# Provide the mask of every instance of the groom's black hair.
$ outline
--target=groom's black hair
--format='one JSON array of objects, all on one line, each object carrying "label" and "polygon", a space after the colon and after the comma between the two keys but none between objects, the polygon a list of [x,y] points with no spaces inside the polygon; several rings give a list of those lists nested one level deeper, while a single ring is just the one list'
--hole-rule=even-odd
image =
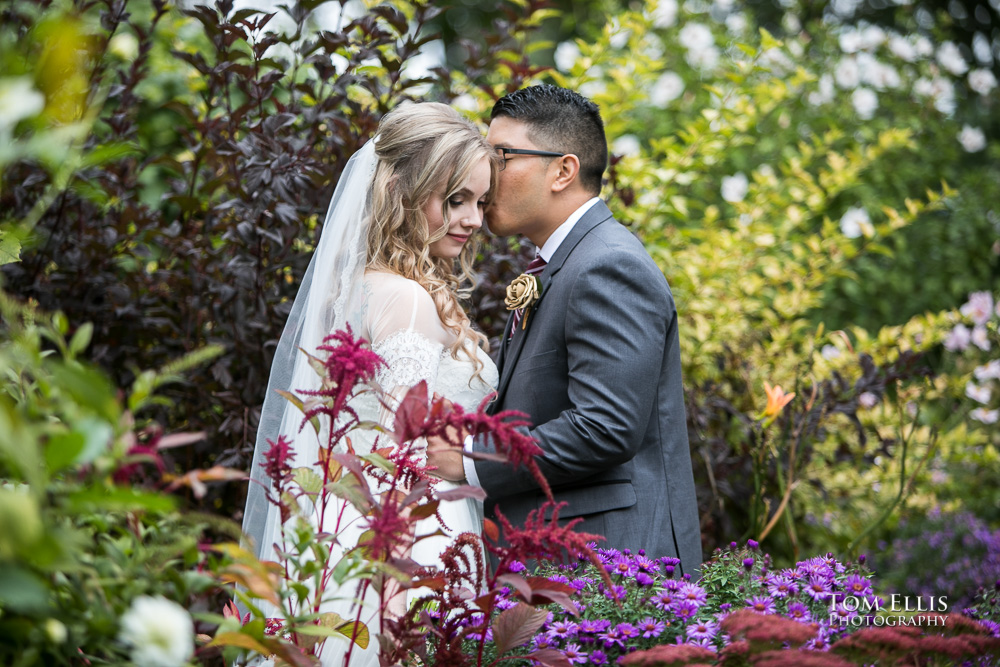
[{"label": "groom's black hair", "polygon": [[599,108],[595,103],[573,91],[548,84],[543,84],[525,88],[509,94],[497,101],[492,109],[491,118],[506,117],[529,125],[529,137],[541,149],[550,151],[575,154],[580,160],[580,182],[589,191],[599,195],[608,160],[607,144]]}]

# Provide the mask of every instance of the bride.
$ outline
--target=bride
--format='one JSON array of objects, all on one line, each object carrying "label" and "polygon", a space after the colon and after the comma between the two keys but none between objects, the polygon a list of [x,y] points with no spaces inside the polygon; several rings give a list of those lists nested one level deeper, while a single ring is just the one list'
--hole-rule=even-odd
[{"label": "bride", "polygon": [[[320,380],[299,348],[312,353],[327,334],[350,325],[355,335],[367,339],[386,363],[376,378],[383,397],[368,392],[355,398],[351,405],[362,419],[392,425],[391,405],[416,383],[426,380],[429,394],[435,393],[473,412],[498,383],[497,369],[486,353],[486,336],[474,330],[459,303],[462,282],[473,280],[472,265],[486,202],[497,178],[497,156],[475,125],[444,104],[422,103],[400,106],[382,118],[377,135],[353,156],[339,182],[324,224],[321,238],[304,277],[276,351],[256,442],[243,527],[261,560],[277,561],[274,545],[281,542],[281,512],[266,500],[267,480],[260,465],[267,450],[280,434],[291,440],[296,466],[319,466],[318,437],[310,428],[298,430],[303,414],[276,392],[316,389]],[[481,532],[482,506],[477,499],[442,502],[440,513],[451,534]],[[353,581],[345,591],[325,590],[323,609],[352,619]],[[411,556],[420,565],[432,565],[449,539],[437,536],[415,543]],[[331,637],[322,648],[321,665],[343,666],[349,642]],[[378,640],[373,636],[366,651],[353,647],[350,667],[377,665]],[[339,543],[349,549],[363,529],[361,516],[356,516],[353,525],[340,533]],[[440,526],[433,517],[417,524],[417,535],[430,533]],[[277,609],[263,605],[266,616],[278,615]],[[355,436],[355,449],[362,454],[371,444],[359,445]],[[331,566],[343,555],[334,553],[330,560]]]}]

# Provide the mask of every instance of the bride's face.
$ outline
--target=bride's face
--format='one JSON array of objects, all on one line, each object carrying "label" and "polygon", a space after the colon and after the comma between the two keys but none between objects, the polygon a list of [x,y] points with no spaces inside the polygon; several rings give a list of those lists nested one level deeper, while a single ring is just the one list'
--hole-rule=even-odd
[{"label": "bride's face", "polygon": [[449,216],[448,229],[446,235],[430,244],[429,249],[431,257],[451,259],[457,258],[468,240],[482,225],[485,198],[489,190],[491,173],[488,159],[484,157],[475,166],[466,182],[445,202],[445,193],[435,192],[422,209],[428,221],[428,231],[432,237],[444,226],[443,205],[447,205]]}]

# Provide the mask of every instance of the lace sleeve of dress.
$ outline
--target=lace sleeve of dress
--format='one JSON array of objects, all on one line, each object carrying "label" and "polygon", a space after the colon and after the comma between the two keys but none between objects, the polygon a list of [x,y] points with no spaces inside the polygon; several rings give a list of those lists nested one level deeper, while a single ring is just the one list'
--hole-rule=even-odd
[{"label": "lace sleeve of dress", "polygon": [[[429,395],[433,395],[437,382],[437,375],[446,336],[432,298],[418,283],[398,276],[379,274],[373,278],[371,321],[373,349],[387,363],[375,377],[384,392],[389,408],[394,408],[411,387],[423,380],[427,382]],[[380,420],[384,423],[393,419],[391,415],[382,414]]]},{"label": "lace sleeve of dress", "polygon": [[419,331],[408,329],[397,331],[374,345],[373,349],[387,364],[378,373],[376,379],[386,393],[394,395],[400,390],[404,392],[422,380],[427,382],[429,395],[433,393],[442,351],[443,345],[433,341]]}]

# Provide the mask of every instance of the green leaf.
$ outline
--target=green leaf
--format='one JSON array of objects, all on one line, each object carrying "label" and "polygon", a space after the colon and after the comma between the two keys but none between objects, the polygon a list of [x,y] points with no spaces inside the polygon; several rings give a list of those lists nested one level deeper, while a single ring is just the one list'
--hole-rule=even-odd
[{"label": "green leaf", "polygon": [[16,566],[0,568],[0,607],[6,612],[13,612],[36,615],[45,613],[49,606],[48,591],[43,581],[32,572]]},{"label": "green leaf", "polygon": [[74,334],[70,342],[69,349],[70,353],[74,356],[84,351],[89,345],[92,339],[94,328],[93,323],[87,322],[79,327]]},{"label": "green leaf", "polygon": [[176,508],[176,500],[169,496],[155,493],[143,492],[133,488],[117,487],[110,488],[100,487],[86,489],[70,494],[67,499],[67,509],[74,513],[86,512],[95,510],[118,511],[126,511],[145,510],[155,512],[170,512]]},{"label": "green leaf", "polygon": [[20,261],[21,245],[20,240],[10,233],[6,231],[0,231],[0,266]]},{"label": "green leaf", "polygon": [[293,478],[295,483],[299,485],[301,489],[307,493],[314,494],[318,494],[323,487],[323,480],[311,467],[300,467],[293,470]]}]

